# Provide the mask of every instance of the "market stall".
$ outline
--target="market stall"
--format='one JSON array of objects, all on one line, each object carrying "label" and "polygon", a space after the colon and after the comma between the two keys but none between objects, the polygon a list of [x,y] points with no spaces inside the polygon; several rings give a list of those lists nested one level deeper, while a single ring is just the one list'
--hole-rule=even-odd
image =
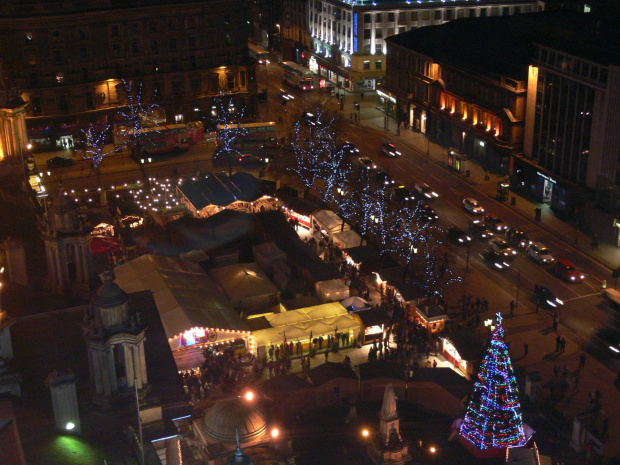
[{"label": "market stall", "polygon": [[283,204],[282,208],[287,218],[308,229],[312,228],[311,219],[312,213],[317,210],[318,206],[312,202],[308,200],[300,198],[293,198]]},{"label": "market stall", "polygon": [[341,249],[347,249],[364,245],[366,241],[362,239],[360,235],[352,229],[350,229],[343,231],[339,231],[332,234],[332,241],[335,246]]},{"label": "market stall", "polygon": [[320,281],[315,284],[315,291],[317,296],[321,302],[338,301],[343,300],[349,297],[349,288],[341,279],[333,279],[326,281]]},{"label": "market stall", "polygon": [[429,304],[427,305],[423,305],[419,307],[415,307],[415,321],[425,327],[429,333],[435,333],[443,331],[448,317],[447,311],[445,307],[434,304]]},{"label": "market stall", "polygon": [[318,210],[313,213],[311,219],[315,234],[319,234],[322,239],[326,239],[329,243],[333,234],[339,232],[343,232],[350,229],[350,226],[341,218],[337,214],[330,210]]},{"label": "market stall", "polygon": [[485,353],[484,348],[473,330],[458,330],[447,336],[442,339],[442,351],[444,356],[459,370],[469,379],[473,378],[481,359]]},{"label": "market stall", "polygon": [[383,339],[386,326],[390,323],[390,318],[384,309],[379,308],[377,309],[369,309],[352,313],[352,315],[362,328],[361,331],[362,336],[361,341],[362,344],[372,343],[374,341],[379,341]]}]

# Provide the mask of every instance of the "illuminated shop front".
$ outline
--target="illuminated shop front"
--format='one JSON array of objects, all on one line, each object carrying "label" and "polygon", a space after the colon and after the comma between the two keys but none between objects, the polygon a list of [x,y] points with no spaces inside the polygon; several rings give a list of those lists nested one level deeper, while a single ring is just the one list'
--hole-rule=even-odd
[{"label": "illuminated shop front", "polygon": [[442,338],[442,353],[451,363],[469,379],[473,379],[477,367],[484,354],[484,349],[474,332],[466,330],[459,330],[454,332],[447,337]]},{"label": "illuminated shop front", "polygon": [[298,225],[311,230],[312,225],[311,221],[312,213],[317,210],[317,206],[313,203],[307,200],[300,198],[295,198],[286,202],[282,207],[282,209],[287,218],[297,222]]}]

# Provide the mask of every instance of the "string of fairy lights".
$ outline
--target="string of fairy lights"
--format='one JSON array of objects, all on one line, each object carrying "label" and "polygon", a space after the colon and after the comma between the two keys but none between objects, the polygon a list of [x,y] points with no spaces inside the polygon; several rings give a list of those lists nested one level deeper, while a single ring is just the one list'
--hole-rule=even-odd
[{"label": "string of fairy lights", "polygon": [[518,387],[507,345],[504,340],[504,331],[501,321],[501,314],[498,313],[498,322],[492,334],[490,345],[479,369],[478,380],[475,384],[474,391],[460,430],[461,435],[479,449],[486,449],[524,446],[528,442],[524,432]]}]

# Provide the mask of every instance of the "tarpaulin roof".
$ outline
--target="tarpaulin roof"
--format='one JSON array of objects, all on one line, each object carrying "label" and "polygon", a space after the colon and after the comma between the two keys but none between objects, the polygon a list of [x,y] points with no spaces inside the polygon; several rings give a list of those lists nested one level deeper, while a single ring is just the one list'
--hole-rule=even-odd
[{"label": "tarpaulin roof", "polygon": [[227,299],[219,290],[217,285],[197,263],[170,257],[151,255],[143,255],[114,269],[117,284],[127,293],[149,290],[152,292],[166,332],[167,337],[171,338],[193,327],[238,330],[248,330],[247,325],[229,305]]},{"label": "tarpaulin roof", "polygon": [[350,226],[341,218],[334,212],[330,210],[320,210],[313,213],[312,215],[322,228],[329,232],[338,232],[350,229]]},{"label": "tarpaulin roof", "polygon": [[232,300],[233,295],[235,300],[243,299],[254,296],[278,294],[278,289],[256,263],[245,263],[226,266],[210,269],[209,273],[212,278],[219,283],[224,292]]},{"label": "tarpaulin roof", "polygon": [[334,302],[281,313],[263,316],[269,321],[271,328],[255,331],[253,336],[257,347],[265,346],[271,343],[282,343],[286,334],[287,341],[302,339],[309,339],[311,334],[315,337],[326,335],[333,335],[336,331],[340,332],[352,330],[357,336],[360,326],[339,302]]},{"label": "tarpaulin roof", "polygon": [[194,180],[190,179],[183,182],[178,188],[198,211],[209,205],[214,205],[223,207],[229,205],[238,200],[243,201],[251,202],[256,200],[263,196],[262,182],[249,173],[239,172],[229,177],[224,173],[216,173],[206,177]]}]

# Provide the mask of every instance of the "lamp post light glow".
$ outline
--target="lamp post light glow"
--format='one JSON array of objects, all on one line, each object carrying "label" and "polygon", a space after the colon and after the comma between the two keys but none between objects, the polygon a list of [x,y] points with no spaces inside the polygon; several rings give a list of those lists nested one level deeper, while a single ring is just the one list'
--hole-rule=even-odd
[{"label": "lamp post light glow", "polygon": [[244,397],[247,401],[252,401],[254,399],[254,395],[253,391],[247,391]]},{"label": "lamp post light glow", "polygon": [[433,446],[432,445],[429,449],[430,453],[435,454],[436,452],[436,448]]},{"label": "lamp post light glow", "polygon": [[274,427],[271,431],[270,434],[273,439],[277,439],[275,438],[279,437],[279,429]]},{"label": "lamp post light glow", "polygon": [[364,438],[368,438],[370,435],[370,433],[368,429],[366,428],[364,428],[361,433]]},{"label": "lamp post light glow", "polygon": [[74,429],[75,428],[75,424],[72,422],[67,422],[65,426],[65,429],[68,431],[70,431]]}]

